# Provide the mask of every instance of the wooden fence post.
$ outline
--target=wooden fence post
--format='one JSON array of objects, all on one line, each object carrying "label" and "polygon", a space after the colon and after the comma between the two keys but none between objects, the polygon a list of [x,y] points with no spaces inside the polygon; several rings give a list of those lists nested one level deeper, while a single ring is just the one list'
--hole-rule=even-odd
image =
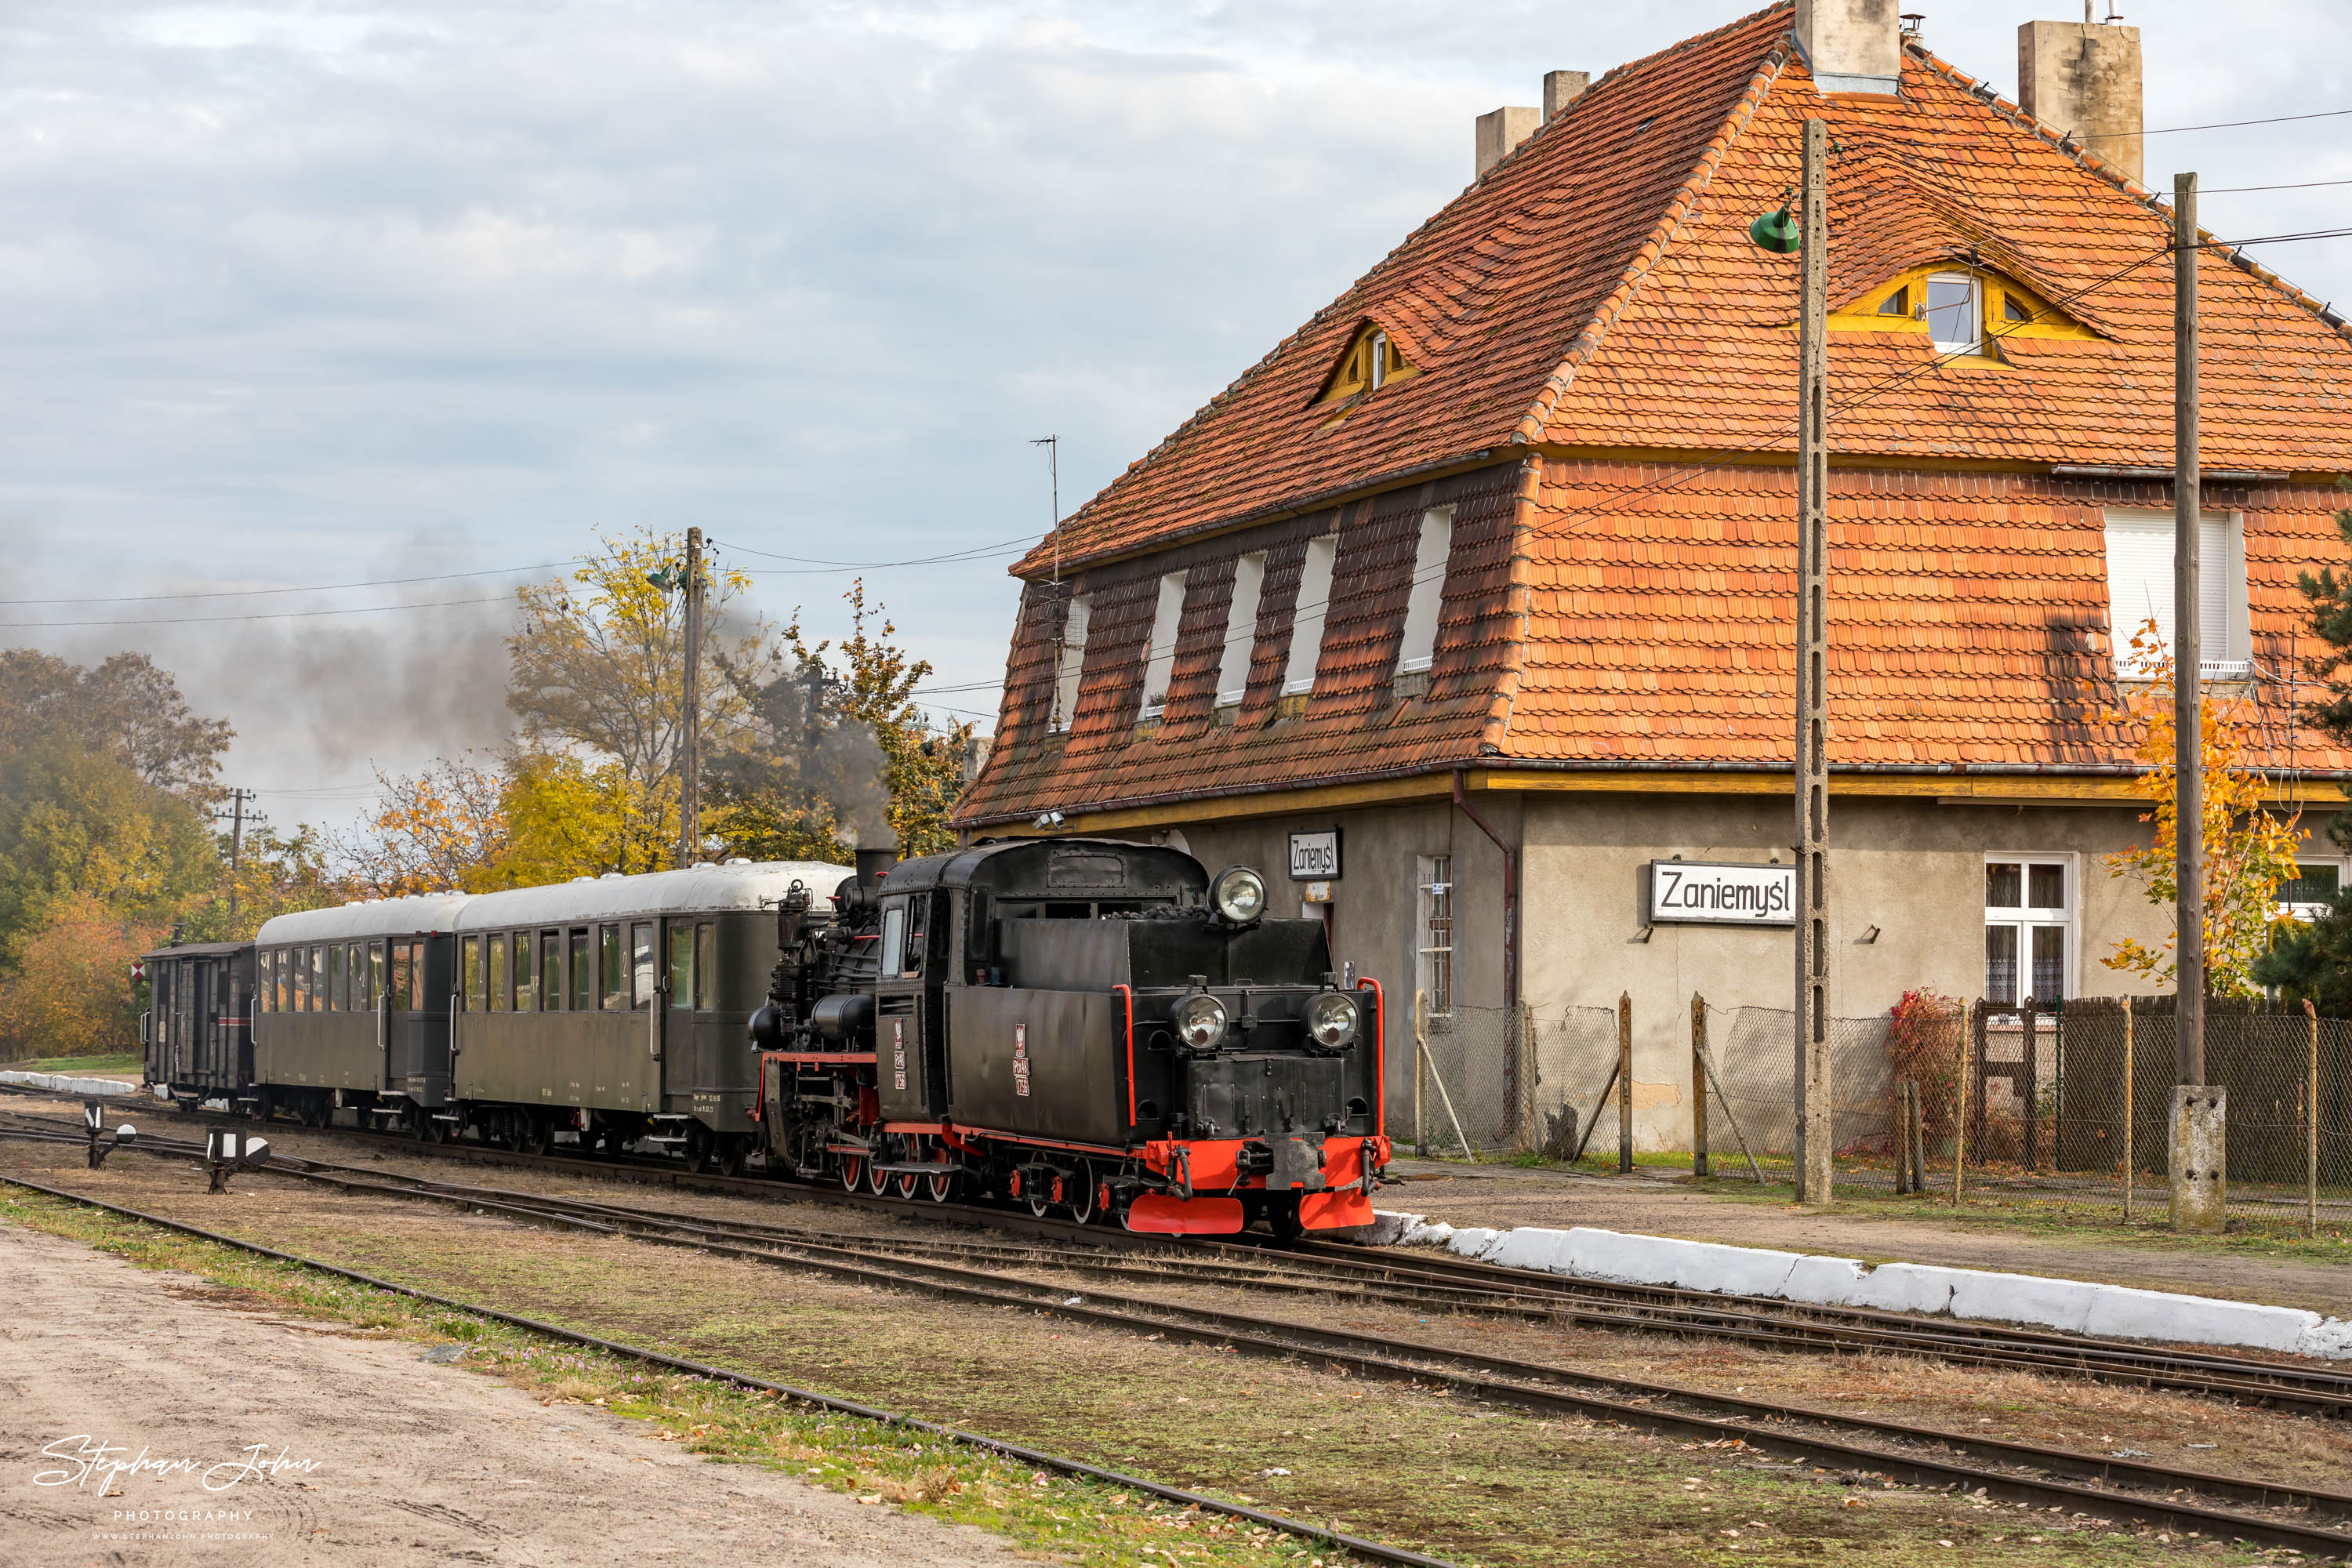
[{"label": "wooden fence post", "polygon": [[1952,1202],[1956,1207],[1963,1202],[1965,1194],[1965,1167],[1970,1085],[1977,1038],[1982,1025],[1985,1003],[1980,1000],[1971,1007],[1968,1029],[1964,1031],[1954,1120],[1955,1165],[1952,1187]]},{"label": "wooden fence post", "polygon": [[1707,1089],[1705,1061],[1707,1042],[1704,995],[1695,991],[1691,1002],[1691,1061],[1690,1075],[1693,1095],[1693,1169],[1696,1178],[1710,1175],[1707,1131]]},{"label": "wooden fence post", "polygon": [[1520,1146],[1523,1152],[1536,1152],[1542,1147],[1541,1130],[1538,1123],[1539,1110],[1536,1091],[1539,1079],[1535,1018],[1531,1004],[1522,999],[1519,1012],[1520,1058],[1518,1074],[1521,1105],[1518,1118],[1521,1130]]},{"label": "wooden fence post", "polygon": [[1619,1173],[1629,1175],[1633,1170],[1632,1022],[1630,993],[1621,993],[1618,1023],[1619,1049],[1618,1093],[1620,1127],[1619,1131]]},{"label": "wooden fence post", "polygon": [[2123,1212],[2126,1224],[2133,1218],[2134,1191],[2136,1179],[2134,1145],[2136,1117],[2134,1091],[2135,1049],[2132,999],[2127,995],[2123,998],[2123,1040],[2124,1060],[2123,1090]]},{"label": "wooden fence post", "polygon": [[1427,1088],[1426,1043],[1426,992],[1416,987],[1413,996],[1413,1062],[1414,1079],[1413,1109],[1415,1150],[1417,1156],[1425,1158],[1428,1154],[1425,1110]]},{"label": "wooden fence post", "polygon": [[1910,1116],[1911,1160],[1914,1194],[1921,1195],[1927,1194],[1928,1162],[1926,1153],[1924,1125],[1924,1103],[1919,1083],[1915,1079],[1910,1081]]},{"label": "wooden fence post", "polygon": [[2307,1063],[2305,1107],[2306,1153],[2306,1236],[2316,1237],[2318,1211],[2317,1195],[2318,1177],[2317,1100],[2319,1080],[2318,1067],[2318,1022],[2314,1003],[2306,997],[2304,1004],[2307,1026]]}]

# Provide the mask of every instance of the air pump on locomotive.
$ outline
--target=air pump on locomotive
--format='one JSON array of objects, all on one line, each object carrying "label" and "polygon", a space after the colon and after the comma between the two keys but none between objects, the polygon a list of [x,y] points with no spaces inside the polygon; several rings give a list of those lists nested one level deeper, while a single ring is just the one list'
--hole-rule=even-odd
[{"label": "air pump on locomotive", "polygon": [[1382,1123],[1382,997],[1377,983],[1341,984],[1320,921],[1268,918],[1265,881],[1245,867],[1209,878],[1198,860],[1171,848],[1103,840],[1026,840],[989,844],[904,862],[866,851],[824,908],[797,886],[777,908],[779,963],[751,1030],[761,1064],[757,1109],[768,1163],[803,1177],[908,1196],[997,1195],[1085,1221],[1101,1215],[1141,1231],[1227,1234],[1260,1219],[1280,1235],[1370,1223],[1370,1194],[1390,1154]]}]

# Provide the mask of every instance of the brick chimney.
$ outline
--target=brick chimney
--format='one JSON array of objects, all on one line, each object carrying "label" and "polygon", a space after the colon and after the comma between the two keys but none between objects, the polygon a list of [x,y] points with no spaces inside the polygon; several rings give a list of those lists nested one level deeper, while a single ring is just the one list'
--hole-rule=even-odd
[{"label": "brick chimney", "polygon": [[1864,93],[1892,95],[1899,93],[1902,52],[1898,0],[1796,0],[1796,37],[1820,93]]},{"label": "brick chimney", "polygon": [[2143,106],[2142,58],[2139,29],[2115,22],[2085,22],[2039,21],[2021,25],[2018,35],[2019,107],[2054,131],[2071,135],[2076,142],[2136,181],[2143,181]]},{"label": "brick chimney", "polygon": [[1537,108],[1507,106],[1480,116],[1475,121],[1475,176],[1481,177],[1537,130],[1541,122]]}]

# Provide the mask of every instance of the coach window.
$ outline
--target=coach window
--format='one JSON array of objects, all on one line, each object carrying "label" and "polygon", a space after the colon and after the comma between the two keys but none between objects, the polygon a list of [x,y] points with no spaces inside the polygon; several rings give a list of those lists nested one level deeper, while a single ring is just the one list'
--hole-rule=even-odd
[{"label": "coach window", "polygon": [[339,1012],[348,1010],[349,1005],[345,949],[343,944],[337,943],[327,946],[327,974],[326,1001],[327,1010]]},{"label": "coach window", "polygon": [[385,942],[375,941],[368,942],[361,965],[354,970],[355,994],[360,999],[357,1005],[371,1012],[378,1008],[384,994]]},{"label": "coach window", "polygon": [[480,968],[482,947],[479,936],[463,938],[461,943],[461,984],[465,997],[465,1006],[467,1011],[478,1012],[483,1010],[485,1000],[483,978]]},{"label": "coach window", "polygon": [[536,996],[533,982],[532,939],[529,932],[515,932],[510,937],[512,955],[512,991],[515,1012],[523,1013],[535,1011]]},{"label": "coach window", "polygon": [[906,948],[906,899],[890,900],[885,903],[878,973],[885,976],[897,976],[903,972]]},{"label": "coach window", "polygon": [[629,1003],[624,956],[622,927],[606,923],[599,928],[600,944],[599,977],[601,984],[601,1006],[607,1010],[626,1010]]},{"label": "coach window", "polygon": [[640,922],[632,927],[632,1005],[651,1005],[656,988],[656,928],[652,922]]},{"label": "coach window", "polygon": [[591,960],[590,931],[587,928],[577,928],[569,932],[569,1007],[574,1011],[588,1011],[595,1005],[592,987],[594,976]]},{"label": "coach window", "polygon": [[274,952],[272,966],[272,984],[276,995],[276,1010],[282,1013],[290,1010],[290,967],[288,950],[280,948]]},{"label": "coach window", "polygon": [[540,962],[541,1009],[549,1012],[561,1010],[563,1002],[562,932],[544,931],[540,934]]},{"label": "coach window", "polygon": [[671,1008],[690,1009],[694,1003],[693,947],[693,927],[689,921],[673,921],[668,928],[668,973],[667,984]]},{"label": "coach window", "polygon": [[488,1011],[501,1013],[509,1010],[511,995],[509,979],[508,944],[505,933],[495,933],[485,939],[486,989]]},{"label": "coach window", "polygon": [[695,952],[694,973],[696,1010],[711,1012],[717,1005],[717,966],[715,948],[716,927],[712,922],[699,922],[695,929]]},{"label": "coach window", "polygon": [[351,944],[347,951],[349,976],[349,1005],[352,1011],[372,1011],[376,993],[372,988],[371,961],[379,945],[376,942]]},{"label": "coach window", "polygon": [[407,1011],[411,983],[411,947],[407,943],[394,942],[390,953],[388,996],[389,1010],[394,1013]]}]

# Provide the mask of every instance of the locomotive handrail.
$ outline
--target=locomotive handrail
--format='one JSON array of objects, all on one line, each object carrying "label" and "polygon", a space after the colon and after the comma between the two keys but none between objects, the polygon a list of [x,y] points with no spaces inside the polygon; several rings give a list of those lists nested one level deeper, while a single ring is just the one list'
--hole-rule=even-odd
[{"label": "locomotive handrail", "polygon": [[1125,984],[1116,984],[1112,988],[1121,994],[1125,1009],[1125,1035],[1129,1121],[1131,1132],[1137,1125],[1137,1100],[1135,1079],[1133,1005],[1133,987]]},{"label": "locomotive handrail", "polygon": [[1375,1050],[1373,1135],[1380,1136],[1385,1134],[1385,1008],[1384,991],[1376,978],[1367,975],[1360,978],[1357,984],[1358,991],[1369,990],[1372,991],[1374,1015],[1372,1034]]}]

